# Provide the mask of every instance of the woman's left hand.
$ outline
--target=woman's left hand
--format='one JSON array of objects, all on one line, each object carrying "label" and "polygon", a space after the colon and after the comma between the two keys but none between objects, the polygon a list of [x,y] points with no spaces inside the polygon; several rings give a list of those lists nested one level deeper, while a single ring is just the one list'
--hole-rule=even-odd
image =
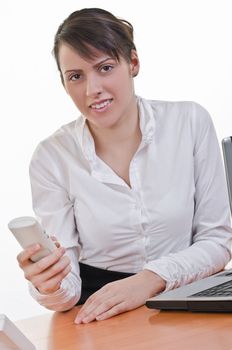
[{"label": "woman's left hand", "polygon": [[94,320],[104,320],[116,315],[136,308],[142,305],[144,305],[146,300],[165,289],[165,281],[159,276],[153,272],[148,270],[143,270],[135,275],[124,279],[109,283],[89,297],[80,310],[75,320],[75,324],[88,323]]}]

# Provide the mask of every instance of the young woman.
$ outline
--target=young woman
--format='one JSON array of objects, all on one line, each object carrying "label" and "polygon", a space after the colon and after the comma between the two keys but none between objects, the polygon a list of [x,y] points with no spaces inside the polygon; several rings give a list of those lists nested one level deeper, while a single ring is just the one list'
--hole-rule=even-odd
[{"label": "young woman", "polygon": [[222,270],[230,258],[230,248],[232,235],[226,186],[220,152],[214,128],[210,116],[204,108],[194,102],[171,102],[149,101],[135,95],[133,78],[139,73],[139,60],[133,40],[133,29],[131,24],[102,9],[89,8],[72,13],[60,26],[55,37],[54,54],[65,91],[69,94],[81,114],[76,120],[62,127],[52,135],[40,143],[33,156],[30,167],[30,172],[34,210],[46,231],[56,236],[58,249],[35,264],[29,258],[41,247],[35,244],[19,254],[18,261],[30,283],[31,294],[40,304],[53,310],[67,310],[78,304],[84,304],[77,316],[75,323],[87,323],[93,320],[101,320],[143,305],[147,298]]}]

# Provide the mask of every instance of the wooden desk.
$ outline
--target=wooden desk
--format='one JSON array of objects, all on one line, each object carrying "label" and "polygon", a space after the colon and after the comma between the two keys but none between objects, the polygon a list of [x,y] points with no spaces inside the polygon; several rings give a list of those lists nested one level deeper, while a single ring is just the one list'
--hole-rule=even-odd
[{"label": "wooden desk", "polygon": [[210,350],[232,350],[232,314],[201,314],[185,312],[161,312],[154,310],[149,310],[145,306],[138,309],[117,316],[108,320],[95,322],[88,324],[75,325],[73,321],[79,308],[75,308],[70,311],[63,313],[53,313],[29,319],[16,322],[17,325],[24,333],[36,346],[38,350],[103,350],[126,350],[130,349],[137,350],[151,350],[155,349],[160,350]]}]

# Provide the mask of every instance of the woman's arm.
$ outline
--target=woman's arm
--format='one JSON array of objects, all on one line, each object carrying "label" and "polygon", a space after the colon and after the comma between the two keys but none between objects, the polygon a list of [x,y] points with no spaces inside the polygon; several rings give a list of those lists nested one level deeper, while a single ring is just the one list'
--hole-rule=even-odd
[{"label": "woman's arm", "polygon": [[[31,295],[42,305],[52,310],[61,311],[69,309],[75,305],[80,298],[81,288],[81,282],[79,274],[79,251],[78,236],[73,209],[73,204],[63,182],[62,172],[67,169],[59,169],[60,163],[57,155],[52,145],[46,141],[38,146],[33,156],[30,166],[30,175],[32,194],[32,198],[34,211],[47,233],[55,236],[61,245],[60,249],[65,250],[57,260],[55,256],[49,256],[36,263],[29,263],[29,257],[22,254],[19,258],[21,267],[25,270],[25,277],[30,281],[29,288]],[[62,269],[63,265],[68,269],[71,267],[71,271],[63,271],[64,276],[60,275],[57,279],[53,270]],[[49,273],[45,271],[47,266],[49,266]]]},{"label": "woman's arm", "polygon": [[230,213],[228,195],[221,154],[213,124],[206,110],[197,104],[193,104],[193,131],[195,143],[193,152],[194,170],[195,193],[194,204],[195,207],[192,228],[192,244],[187,248],[179,252],[167,255],[153,261],[149,262],[143,267],[155,272],[167,281],[166,290],[172,289],[177,287],[205,277],[222,270],[231,258],[231,248],[232,232],[230,220]]}]

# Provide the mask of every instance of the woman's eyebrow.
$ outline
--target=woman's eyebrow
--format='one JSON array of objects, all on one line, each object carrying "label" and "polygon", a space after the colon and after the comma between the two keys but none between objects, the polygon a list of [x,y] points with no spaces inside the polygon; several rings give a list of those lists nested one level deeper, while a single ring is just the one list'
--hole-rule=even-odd
[{"label": "woman's eyebrow", "polygon": [[108,57],[104,59],[103,60],[98,62],[96,64],[95,63],[93,67],[95,68],[109,60],[110,60],[114,59],[112,57]]},{"label": "woman's eyebrow", "polygon": [[[112,57],[108,57],[94,64],[93,67],[96,68],[100,65],[103,64],[109,60],[110,60],[114,59]],[[78,73],[82,72],[82,69],[78,69],[74,68],[76,69],[69,69],[64,72],[64,74],[71,73],[69,72],[74,72]]]},{"label": "woman's eyebrow", "polygon": [[70,69],[68,70],[67,70],[63,73],[66,74],[72,72],[79,73],[83,71],[79,69]]}]

